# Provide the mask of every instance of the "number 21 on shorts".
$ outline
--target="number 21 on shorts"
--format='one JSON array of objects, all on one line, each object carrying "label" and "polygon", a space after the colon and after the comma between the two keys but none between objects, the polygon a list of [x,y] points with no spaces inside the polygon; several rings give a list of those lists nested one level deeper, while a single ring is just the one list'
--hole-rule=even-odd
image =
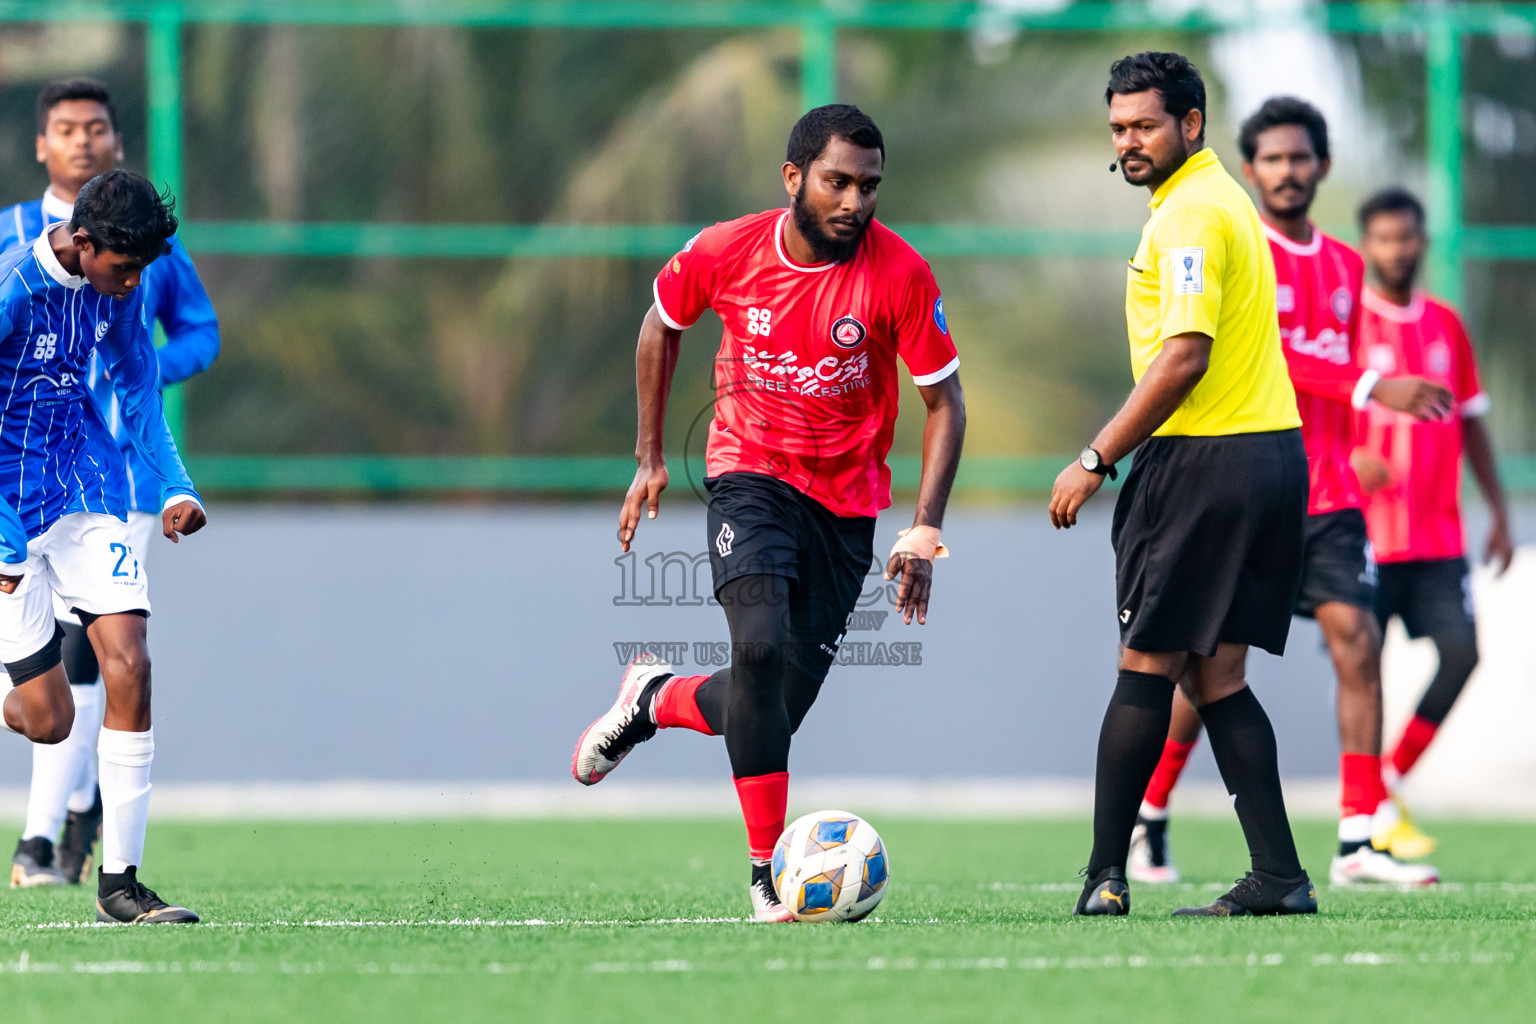
[{"label": "number 21 on shorts", "polygon": [[113,542],[109,546],[111,552],[117,556],[112,575],[113,579],[123,578],[138,579],[139,567],[137,560],[133,557],[131,548],[120,542]]}]

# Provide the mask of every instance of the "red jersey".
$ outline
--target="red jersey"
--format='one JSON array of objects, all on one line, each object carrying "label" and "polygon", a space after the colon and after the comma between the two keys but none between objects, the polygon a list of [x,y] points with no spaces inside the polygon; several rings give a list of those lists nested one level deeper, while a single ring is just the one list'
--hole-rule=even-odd
[{"label": "red jersey", "polygon": [[1484,415],[1490,402],[1480,385],[1472,347],[1459,317],[1449,306],[1417,293],[1408,307],[1398,306],[1367,289],[1363,297],[1360,356],[1363,367],[1382,375],[1418,375],[1450,388],[1457,404],[1457,413],[1443,420],[1423,422],[1374,404],[1362,415],[1362,447],[1387,463],[1393,479],[1385,488],[1366,497],[1365,509],[1368,531],[1377,560],[1384,563],[1461,557],[1465,551],[1459,504],[1464,419]]},{"label": "red jersey", "polygon": [[[1265,223],[1264,227],[1276,268],[1278,316],[1284,354],[1297,399],[1309,469],[1309,515],[1362,506],[1362,492],[1348,459],[1355,445],[1355,410],[1367,400],[1358,393],[1363,372],[1356,366],[1355,349],[1364,266],[1362,258],[1352,247],[1313,228],[1311,243],[1302,246]],[[1364,389],[1368,396],[1374,377]]]},{"label": "red jersey", "polygon": [[847,261],[806,266],[792,262],[784,249],[782,235],[789,212],[780,208],[712,226],[695,237],[664,267],[653,287],[658,314],[671,328],[685,330],[709,307],[725,326],[715,365],[716,404],[706,448],[706,475],[749,471],[779,478],[840,516],[873,516],[890,504],[890,471],[884,460],[891,446],[900,393],[896,360],[899,355],[919,385],[933,385],[956,371],[960,362],[947,328],[940,292],[928,264],[902,238],[872,219],[855,256]]}]

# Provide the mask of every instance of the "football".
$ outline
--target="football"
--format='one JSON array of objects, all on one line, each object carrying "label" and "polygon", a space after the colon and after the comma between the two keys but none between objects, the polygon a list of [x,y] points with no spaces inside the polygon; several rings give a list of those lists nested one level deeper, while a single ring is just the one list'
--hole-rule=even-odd
[{"label": "football", "polygon": [[776,843],[772,861],[773,882],[781,903],[803,922],[858,921],[870,914],[883,899],[889,876],[889,857],[883,841],[871,825],[858,816],[837,810],[823,810],[802,816],[789,825]]}]

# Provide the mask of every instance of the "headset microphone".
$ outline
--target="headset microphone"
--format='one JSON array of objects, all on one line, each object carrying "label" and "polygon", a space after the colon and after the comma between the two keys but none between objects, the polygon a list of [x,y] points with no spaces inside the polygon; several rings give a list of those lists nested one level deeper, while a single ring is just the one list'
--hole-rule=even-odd
[{"label": "headset microphone", "polygon": [[1119,169],[1119,163],[1121,163],[1117,160],[1112,162],[1109,166],[1108,170],[1112,173]]}]

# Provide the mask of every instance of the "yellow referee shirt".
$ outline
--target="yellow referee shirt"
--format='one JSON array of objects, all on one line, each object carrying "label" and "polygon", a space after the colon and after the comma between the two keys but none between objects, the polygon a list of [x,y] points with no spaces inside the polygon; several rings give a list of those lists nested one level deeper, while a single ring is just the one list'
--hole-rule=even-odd
[{"label": "yellow referee shirt", "polygon": [[1153,210],[1127,274],[1126,313],[1134,378],[1139,381],[1168,338],[1197,331],[1214,339],[1207,372],[1191,393],[1154,435],[1216,436],[1298,428],[1301,421],[1281,346],[1276,307],[1276,275],[1259,216],[1248,196],[1208,147],[1192,155],[1154,194],[1149,205]]}]

